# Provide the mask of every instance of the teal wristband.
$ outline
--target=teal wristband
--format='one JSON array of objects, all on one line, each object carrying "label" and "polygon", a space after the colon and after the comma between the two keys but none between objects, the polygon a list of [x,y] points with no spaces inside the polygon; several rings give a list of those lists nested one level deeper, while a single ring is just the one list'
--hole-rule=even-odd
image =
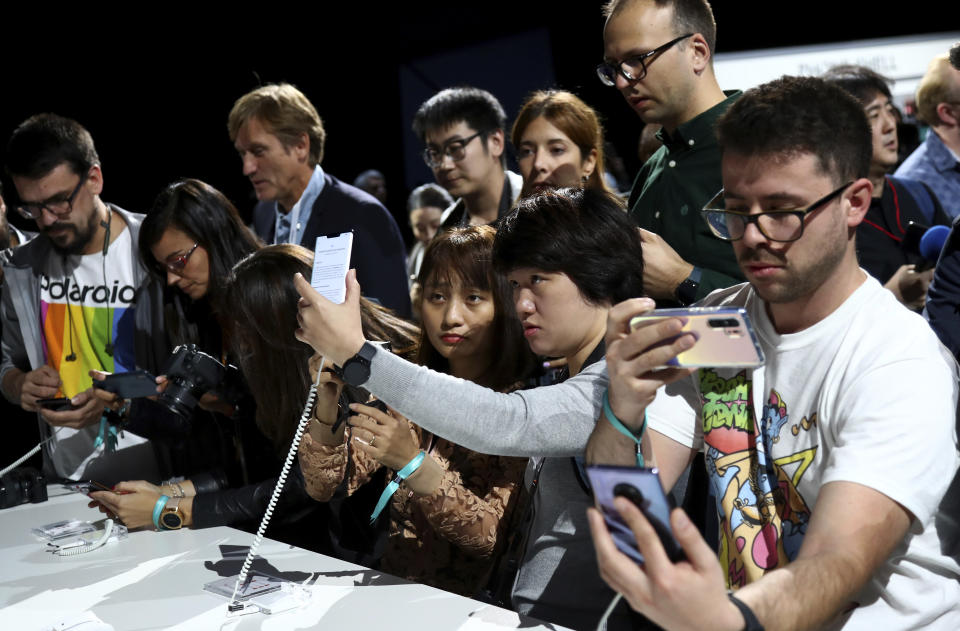
[{"label": "teal wristband", "polygon": [[641,449],[642,438],[644,434],[647,423],[647,418],[646,411],[644,411],[644,419],[639,433],[635,434],[620,421],[613,412],[609,402],[609,390],[604,392],[602,399],[604,417],[615,429],[635,442],[636,446],[636,458],[637,466],[643,467],[645,464]]},{"label": "teal wristband", "polygon": [[158,499],[154,507],[152,516],[154,527],[155,525],[156,530],[164,530],[160,524],[159,519],[163,510],[170,498],[165,495],[161,495]]},{"label": "teal wristband", "polygon": [[418,469],[426,456],[425,452],[421,450],[418,454],[407,463],[402,469],[397,472],[395,476],[383,491],[371,515],[370,522],[374,523],[379,515],[385,507],[389,500],[399,487],[399,484]]}]

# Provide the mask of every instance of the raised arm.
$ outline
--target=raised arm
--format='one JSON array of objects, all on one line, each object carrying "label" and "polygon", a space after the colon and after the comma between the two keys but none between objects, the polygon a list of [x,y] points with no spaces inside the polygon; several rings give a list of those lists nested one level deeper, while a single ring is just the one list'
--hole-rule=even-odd
[{"label": "raised arm", "polygon": [[[416,419],[418,425],[450,441],[479,452],[497,455],[525,456],[542,455],[547,456],[582,454],[601,408],[601,398],[607,384],[605,363],[599,362],[563,384],[504,394],[412,364],[389,353],[378,350],[372,359],[370,377],[363,387],[408,418]],[[347,280],[347,298],[343,304],[335,305],[316,293],[300,275],[294,280],[301,296],[298,337],[338,365],[355,355],[365,341],[360,327],[359,304],[359,287],[351,270]]]}]

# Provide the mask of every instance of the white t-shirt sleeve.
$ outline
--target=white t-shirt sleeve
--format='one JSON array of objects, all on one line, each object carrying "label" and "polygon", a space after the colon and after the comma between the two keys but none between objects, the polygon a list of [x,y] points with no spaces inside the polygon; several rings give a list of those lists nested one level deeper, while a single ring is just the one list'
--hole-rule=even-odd
[{"label": "white t-shirt sleeve", "polygon": [[925,359],[911,358],[876,366],[861,375],[840,394],[833,412],[836,416],[834,443],[820,484],[836,481],[854,482],[878,491],[905,507],[923,524],[936,510],[958,466],[955,401],[957,385],[955,368],[951,361],[942,365],[931,365],[929,353]]},{"label": "white t-shirt sleeve", "polygon": [[653,402],[647,409],[647,417],[648,427],[683,445],[697,450],[701,449],[703,440],[701,424],[698,419],[697,412],[700,408],[699,393],[694,381],[696,374],[678,382],[660,388]]}]

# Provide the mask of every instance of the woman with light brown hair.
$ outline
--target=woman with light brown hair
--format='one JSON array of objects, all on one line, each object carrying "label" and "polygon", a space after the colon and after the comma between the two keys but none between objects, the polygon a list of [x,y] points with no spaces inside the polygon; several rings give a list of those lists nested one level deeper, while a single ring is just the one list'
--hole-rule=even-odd
[{"label": "woman with light brown hair", "polygon": [[595,111],[574,94],[560,89],[534,92],[523,105],[512,128],[511,139],[517,153],[517,159],[523,179],[522,197],[548,189],[575,187],[609,190],[604,180],[603,131]]}]

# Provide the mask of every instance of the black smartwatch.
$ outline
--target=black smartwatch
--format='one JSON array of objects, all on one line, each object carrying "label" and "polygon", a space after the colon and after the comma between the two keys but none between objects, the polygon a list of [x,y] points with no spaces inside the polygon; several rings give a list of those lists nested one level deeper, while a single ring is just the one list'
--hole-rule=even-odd
[{"label": "black smartwatch", "polygon": [[688,306],[696,301],[696,295],[699,288],[699,282],[702,275],[702,269],[694,266],[693,270],[687,278],[678,285],[675,291],[675,299],[684,306]]},{"label": "black smartwatch", "polygon": [[370,363],[372,358],[376,351],[376,347],[369,342],[365,342],[357,354],[345,361],[342,367],[342,373],[343,381],[352,386],[360,386],[366,382],[370,374]]}]

